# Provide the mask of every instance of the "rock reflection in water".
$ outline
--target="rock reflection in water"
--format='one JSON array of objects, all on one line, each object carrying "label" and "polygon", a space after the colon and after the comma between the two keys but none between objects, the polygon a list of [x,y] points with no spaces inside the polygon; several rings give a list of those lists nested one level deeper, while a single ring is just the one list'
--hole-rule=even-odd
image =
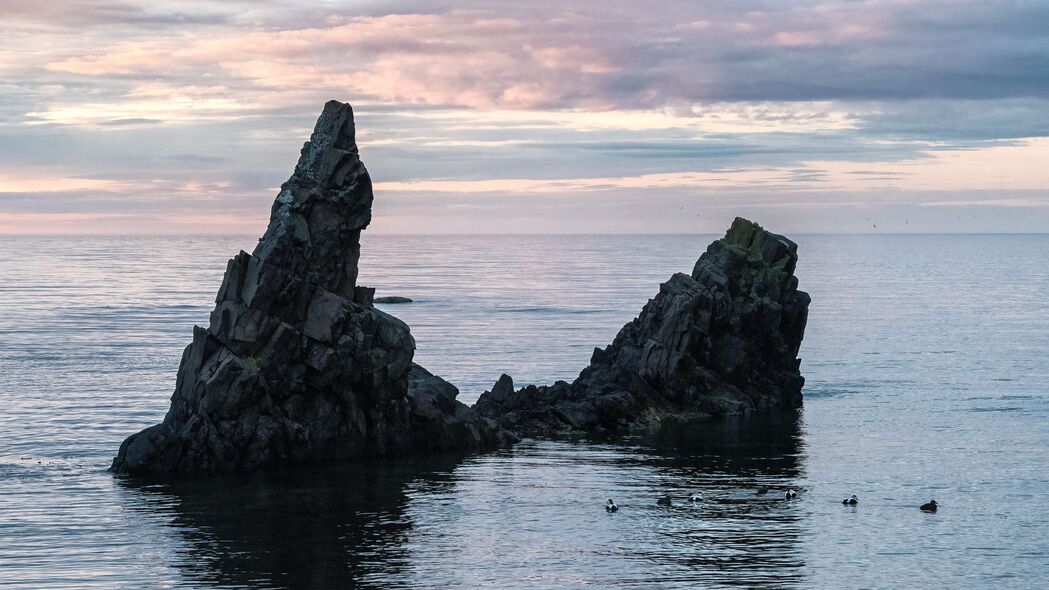
[{"label": "rock reflection in water", "polygon": [[[622,440],[577,442],[526,440],[513,449],[459,460],[451,458],[365,464],[303,471],[203,478],[177,484],[145,485],[125,481],[123,488],[139,511],[171,512],[170,526],[164,529],[188,549],[175,559],[185,583],[192,586],[312,588],[360,587],[407,588],[422,586],[528,588],[596,586],[600,587],[793,586],[802,585],[805,494],[796,502],[783,501],[782,491],[803,483],[798,420],[763,418],[744,422],[729,420],[682,425],[650,436]],[[622,510],[611,516],[602,508],[607,497],[614,497]],[[655,500],[665,494],[675,498],[672,508],[658,507]],[[695,491],[704,494],[703,503],[691,507],[686,498]],[[767,497],[754,494],[761,484],[771,489]]]},{"label": "rock reflection in water", "polygon": [[[803,550],[806,502],[784,500],[786,489],[804,489],[802,442],[800,414],[791,412],[665,426],[661,431],[641,439],[641,445],[650,455],[649,464],[659,470],[666,493],[680,499],[681,510],[699,514],[697,518],[670,519],[664,531],[672,540],[665,558],[703,574],[691,579],[719,585],[776,587],[800,585],[803,581]],[[686,497],[693,492],[702,492],[703,499],[699,510],[689,506]],[[760,487],[769,488],[766,495],[756,494]]]},{"label": "rock reflection in water", "polygon": [[441,456],[417,460],[338,465],[259,473],[203,476],[162,484],[148,484],[125,478],[121,483],[128,494],[138,496],[140,510],[172,511],[171,527],[182,537],[188,550],[178,561],[183,574],[190,584],[227,587],[327,588],[347,587],[357,581],[392,579],[406,567],[407,557],[403,546],[413,525],[404,515],[407,482],[425,479],[428,487],[439,488],[448,483],[458,458]]}]

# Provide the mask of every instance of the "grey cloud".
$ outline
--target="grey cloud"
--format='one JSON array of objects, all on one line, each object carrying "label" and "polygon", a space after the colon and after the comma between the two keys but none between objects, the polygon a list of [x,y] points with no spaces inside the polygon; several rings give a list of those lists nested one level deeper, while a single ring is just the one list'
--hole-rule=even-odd
[{"label": "grey cloud", "polygon": [[158,119],[140,118],[127,118],[125,119],[115,119],[102,122],[101,125],[106,126],[120,126],[143,125],[162,123],[163,121]]},{"label": "grey cloud", "polygon": [[[323,5],[286,1],[165,3],[71,0],[29,3],[0,0],[0,8],[17,36],[18,54],[0,52],[0,174],[25,171],[142,183],[138,195],[106,192],[3,194],[0,211],[22,211],[236,211],[238,207],[267,207],[271,188],[283,181],[323,99],[337,98],[355,103],[366,161],[377,181],[513,178],[598,178],[668,172],[715,172],[732,168],[778,168],[798,182],[819,180],[819,174],[800,165],[805,161],[895,162],[929,157],[929,151],[972,149],[1049,133],[1049,6],[1045,3],[777,1],[709,2],[646,1],[642,11],[634,0],[533,2],[494,6],[484,1],[332,2]],[[536,117],[493,122],[461,116],[465,108],[452,91],[446,104],[417,104],[351,92],[345,83],[324,81],[291,87],[267,86],[268,79],[224,70],[215,60],[154,68],[130,74],[80,75],[43,69],[48,62],[103,53],[122,44],[190,36],[216,37],[331,25],[353,17],[429,13],[456,23],[443,38],[406,38],[395,30],[355,44],[293,45],[286,55],[262,52],[248,57],[337,73],[365,71],[383,55],[451,56],[443,67],[482,48],[523,64],[492,76],[456,69],[437,81],[469,79],[469,91],[496,96],[515,83],[535,84],[549,96],[533,108],[600,109],[663,108],[685,117],[695,103],[758,101],[833,101],[829,108],[848,111],[855,128],[789,133],[700,133],[694,130],[583,130]],[[240,119],[173,123],[158,117],[115,114],[92,127],[50,124],[26,114],[64,105],[123,104],[140,84],[159,82],[176,89],[212,85],[252,109]],[[701,198],[706,206],[766,212],[780,205],[818,215],[822,197],[808,193],[720,197],[692,192],[666,196],[679,207]],[[613,66],[588,72],[525,61],[525,49],[579,47]],[[420,210],[439,213],[443,203],[469,209],[478,201],[444,195],[439,199],[397,195],[377,207],[392,207],[392,215]],[[609,189],[601,201],[618,216],[634,215],[628,229],[642,229],[644,195],[624,195]],[[163,186],[188,181],[230,183],[227,198],[191,201]],[[470,33],[475,19],[505,19],[516,22],[514,35],[484,37]],[[571,220],[591,202],[561,195],[541,202]],[[483,206],[500,214],[532,208],[520,200],[494,196]],[[773,110],[751,112],[751,118],[772,123],[803,116]],[[884,184],[900,177],[861,169],[852,175]],[[874,197],[901,212],[914,203],[890,203],[893,191]],[[613,214],[593,227],[618,231]],[[84,27],[93,33],[91,45],[80,45]],[[870,28],[848,33],[852,25]]]},{"label": "grey cloud", "polygon": [[222,4],[218,2],[187,3],[183,2],[168,3],[168,8],[158,10],[155,2],[117,2],[86,0],[49,0],[45,2],[27,2],[23,0],[0,0],[0,11],[8,22],[17,21],[42,22],[51,25],[55,24],[80,26],[131,25],[154,27],[198,25],[218,25],[230,22],[229,11],[222,11]]},{"label": "grey cloud", "polygon": [[[458,2],[331,3],[320,9],[291,2],[235,3],[177,3],[160,12],[148,4],[62,0],[56,3],[28,3],[0,0],[16,16],[50,19],[76,26],[78,18],[91,23],[161,24],[183,29],[213,24],[280,30],[327,26],[328,18],[342,19],[389,14],[442,14],[449,27],[446,36],[422,39],[390,29],[379,35],[362,35],[349,51],[344,44],[318,42],[308,47],[284,48],[306,62],[366,67],[372,58],[390,53],[419,55],[468,54],[480,49],[516,58],[522,65],[516,79],[511,71],[474,82],[474,90],[495,96],[517,83],[538,84],[552,94],[543,106],[573,108],[600,101],[618,108],[655,107],[698,101],[867,100],[1049,98],[1049,9],[1044,2],[975,3],[934,0],[918,3],[862,2],[647,2],[643,12],[632,2],[570,2],[517,3],[495,8],[486,1]],[[613,70],[589,73],[532,67],[521,56],[526,49],[580,47],[618,67]],[[471,22],[506,20],[506,35],[471,34]],[[130,78],[173,79],[187,74],[170,71],[149,71]],[[707,23],[692,30],[682,27],[691,22]]]},{"label": "grey cloud", "polygon": [[1049,98],[1014,98],[998,100],[923,100],[888,102],[879,104],[867,103],[865,108],[868,112],[862,116],[864,129],[867,134],[913,139],[956,141],[971,141],[1049,136]]}]

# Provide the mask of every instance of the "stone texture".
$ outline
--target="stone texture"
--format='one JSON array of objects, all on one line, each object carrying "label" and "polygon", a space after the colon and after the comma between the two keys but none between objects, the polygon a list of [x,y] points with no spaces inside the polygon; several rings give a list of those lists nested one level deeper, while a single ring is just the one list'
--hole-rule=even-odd
[{"label": "stone texture", "polygon": [[723,239],[713,242],[699,259],[690,275],[677,273],[661,286],[658,294],[646,304],[637,318],[624,326],[609,347],[595,350],[590,363],[572,383],[560,381],[548,386],[529,386],[515,391],[511,379],[504,374],[490,392],[483,393],[474,408],[521,435],[542,435],[566,432],[625,432],[659,424],[666,420],[741,413],[776,408],[794,408],[801,404],[803,380],[798,353],[807,319],[808,295],[796,289],[797,244],[738,217]]},{"label": "stone texture", "polygon": [[162,422],[126,439],[112,465],[115,472],[136,474],[238,469],[342,460],[348,458],[427,451],[478,450],[509,444],[513,437],[456,400],[456,388],[412,363],[415,343],[405,323],[371,306],[375,290],[357,284],[360,235],[371,221],[372,181],[358,155],[351,106],[333,101],[327,103],[290,179],[283,185],[272,207],[269,226],[252,253],[241,252],[229,262],[207,329],[195,327],[192,341],[183,354],[169,411]]}]

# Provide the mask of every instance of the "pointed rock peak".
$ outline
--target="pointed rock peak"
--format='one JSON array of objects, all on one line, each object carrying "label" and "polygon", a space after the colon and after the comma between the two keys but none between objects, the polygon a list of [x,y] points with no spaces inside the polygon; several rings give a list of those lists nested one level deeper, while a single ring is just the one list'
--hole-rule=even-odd
[{"label": "pointed rock peak", "polygon": [[493,398],[499,400],[505,399],[514,392],[514,384],[510,375],[502,374],[493,387],[491,393]]},{"label": "pointed rock peak", "polygon": [[295,176],[302,180],[311,181],[326,187],[341,187],[348,178],[345,168],[351,168],[358,160],[355,139],[355,130],[352,107],[348,104],[333,100],[326,103],[322,113],[319,117],[309,141],[303,147],[295,171]]},{"label": "pointed rock peak", "polygon": [[252,255],[261,260],[338,294],[354,298],[360,250],[359,233],[370,224],[373,195],[371,178],[359,157],[354,138],[353,112],[350,105],[329,100],[317,121],[311,138],[304,145],[293,175],[283,185],[272,207],[269,226]]},{"label": "pointed rock peak", "polygon": [[792,241],[783,236],[769,232],[753,221],[740,217],[736,217],[723,239],[726,244],[741,249],[757,261],[757,256],[766,264],[772,266],[786,257],[796,257],[797,245]]},{"label": "pointed rock peak", "polygon": [[351,458],[429,450],[458,451],[491,448],[513,442],[511,437],[455,400],[457,388],[412,363],[415,343],[406,323],[371,307],[374,290],[356,284],[361,232],[371,219],[372,184],[354,143],[353,113],[349,105],[333,101],[327,103],[293,173],[275,200],[269,224],[253,254],[241,252],[229,262],[207,329],[195,329],[193,340],[184,354],[165,421],[124,440],[111,469],[124,474],[157,474],[331,462]]},{"label": "pointed rock peak", "polygon": [[763,231],[763,228],[757,223],[741,217],[736,217],[730,227],[727,231],[724,240],[729,243],[733,244],[745,249],[749,246],[754,234],[758,231]]},{"label": "pointed rock peak", "polygon": [[710,244],[694,266],[692,276],[695,280],[720,284],[731,282],[731,290],[746,289],[755,283],[753,275],[757,272],[783,273],[787,278],[793,275],[798,260],[796,244],[785,237],[768,231],[756,223],[737,216],[723,238]]}]

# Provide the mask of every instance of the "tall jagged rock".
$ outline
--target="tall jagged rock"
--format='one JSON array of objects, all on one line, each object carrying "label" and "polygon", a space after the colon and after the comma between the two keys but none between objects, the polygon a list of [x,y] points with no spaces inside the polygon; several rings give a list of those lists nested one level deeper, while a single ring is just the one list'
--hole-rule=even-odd
[{"label": "tall jagged rock", "polygon": [[537,435],[571,431],[624,432],[672,418],[735,414],[753,410],[797,407],[801,402],[802,379],[798,354],[806,324],[809,296],[796,288],[797,244],[738,217],[723,238],[712,243],[696,263],[691,275],[676,273],[644,307],[638,317],[623,327],[609,347],[594,350],[590,365],[571,383],[560,381],[550,386],[530,386],[515,391],[511,378],[504,374],[492,389],[481,396],[474,408],[520,434]]},{"label": "tall jagged rock", "polygon": [[289,181],[284,183],[272,207],[269,226],[251,255],[242,251],[229,262],[207,329],[195,327],[192,341],[183,354],[169,411],[162,422],[126,439],[112,465],[115,472],[135,474],[199,471],[321,462],[356,457],[438,450],[477,450],[509,444],[514,438],[455,399],[457,388],[412,363],[415,343],[405,323],[372,307],[373,290],[357,284],[360,235],[371,219],[372,182],[357,152],[351,106],[334,101],[327,103]]}]

